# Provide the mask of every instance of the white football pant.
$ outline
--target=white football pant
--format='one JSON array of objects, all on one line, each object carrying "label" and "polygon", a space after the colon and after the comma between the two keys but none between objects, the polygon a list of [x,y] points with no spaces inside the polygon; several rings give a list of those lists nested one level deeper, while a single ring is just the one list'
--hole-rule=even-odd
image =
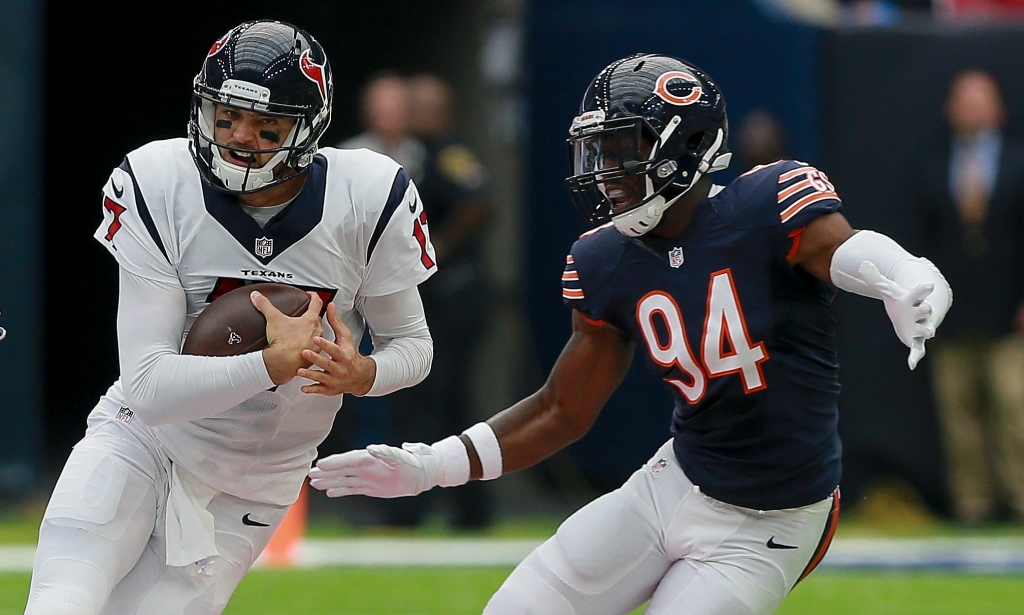
[{"label": "white football pant", "polygon": [[555,535],[532,552],[510,575],[484,608],[484,615],[626,615],[647,601],[646,615],[766,615],[774,612],[794,586],[820,561],[828,547],[838,519],[839,492],[817,503],[800,508],[762,512],[726,504],[706,496],[688,479],[677,464],[670,440],[618,489],[586,505],[561,524]]},{"label": "white football pant", "polygon": [[[91,427],[71,453],[45,511],[40,530],[26,615],[212,615],[221,613],[234,590],[268,542],[289,508],[246,501],[220,492],[206,508],[215,516],[215,543],[219,556],[178,568],[166,565],[165,515],[172,465],[148,430],[137,419],[129,425],[110,419]],[[264,525],[247,525],[243,519]]]}]

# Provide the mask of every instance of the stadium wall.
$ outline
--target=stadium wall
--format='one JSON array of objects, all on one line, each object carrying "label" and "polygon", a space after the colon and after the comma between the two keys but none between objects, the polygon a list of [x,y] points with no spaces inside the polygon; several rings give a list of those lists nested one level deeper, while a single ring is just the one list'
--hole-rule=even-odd
[{"label": "stadium wall", "polygon": [[[43,372],[42,317],[43,298],[42,249],[41,147],[43,86],[42,79],[42,9],[39,2],[28,0],[11,0],[0,5],[0,113],[6,119],[1,125],[6,154],[0,169],[0,185],[4,185],[4,198],[0,208],[0,326],[7,332],[0,344],[0,416],[4,420],[0,432],[0,503],[9,498],[18,498],[34,484],[41,424]],[[50,376],[56,378],[71,370],[80,357],[75,353],[83,348],[83,337],[76,335],[73,306],[82,298],[62,296],[62,321],[55,324],[62,330],[64,345],[50,348],[48,356],[61,371]]]}]

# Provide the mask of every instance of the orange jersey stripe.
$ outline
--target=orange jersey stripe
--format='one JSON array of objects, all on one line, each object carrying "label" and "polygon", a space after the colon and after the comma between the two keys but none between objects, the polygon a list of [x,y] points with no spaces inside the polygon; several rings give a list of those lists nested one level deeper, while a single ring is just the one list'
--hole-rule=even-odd
[{"label": "orange jersey stripe", "polygon": [[786,222],[804,208],[817,202],[828,199],[838,199],[838,195],[834,192],[819,192],[808,195],[802,198],[782,212],[780,215],[782,222]]},{"label": "orange jersey stripe", "polygon": [[805,179],[798,182],[778,193],[778,203],[782,203],[787,198],[811,186],[810,179]]},{"label": "orange jersey stripe", "polygon": [[579,289],[573,289],[563,288],[563,297],[569,299],[583,299],[584,295],[583,291]]},{"label": "orange jersey stripe", "polygon": [[574,271],[565,271],[562,275],[562,281],[579,281],[579,274]]},{"label": "orange jersey stripe", "polygon": [[803,174],[816,170],[815,167],[805,166],[799,168],[788,171],[784,173],[780,174],[778,181],[782,183]]}]

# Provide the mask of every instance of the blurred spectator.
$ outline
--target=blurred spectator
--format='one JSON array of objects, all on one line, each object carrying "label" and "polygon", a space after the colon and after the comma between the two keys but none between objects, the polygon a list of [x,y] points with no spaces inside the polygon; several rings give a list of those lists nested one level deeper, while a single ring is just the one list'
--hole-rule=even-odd
[{"label": "blurred spectator", "polygon": [[[407,78],[394,71],[382,71],[369,79],[362,88],[360,109],[363,132],[340,142],[337,147],[345,149],[365,148],[388,156],[400,164],[418,186],[423,177],[423,168],[427,152],[422,142],[410,133],[410,96]],[[347,411],[343,417],[348,423],[343,446],[347,448],[386,440],[390,400],[386,397],[350,397],[346,402]],[[359,343],[361,353],[368,354],[373,348],[368,330]]]},{"label": "blurred spectator", "polygon": [[881,26],[890,25],[898,21],[900,17],[900,7],[895,3],[889,0],[844,0],[843,5],[843,17],[842,22],[848,25],[859,26]]},{"label": "blurred spectator", "polygon": [[1024,18],[1024,0],[934,0],[933,5],[938,15],[949,19],[988,19],[993,20],[1020,19]]},{"label": "blurred spectator", "polygon": [[[438,272],[419,287],[434,344],[434,358],[430,374],[421,384],[408,390],[406,395],[390,395],[387,403],[392,414],[392,434],[401,441],[433,441],[460,430],[476,419],[470,404],[472,361],[491,309],[491,291],[485,274],[482,247],[489,208],[486,170],[473,152],[453,130],[454,96],[448,84],[432,74],[417,74],[409,80],[411,106],[410,129],[427,146],[423,177],[417,183],[427,217],[429,233],[438,261]],[[490,526],[493,515],[489,483],[474,481],[452,489],[430,491],[413,498],[387,501],[389,525],[412,526],[421,524],[433,505],[445,500],[451,507],[453,526],[469,530]]]},{"label": "blurred spectator", "polygon": [[788,139],[786,131],[780,120],[771,112],[761,109],[756,109],[743,117],[739,125],[736,140],[737,146],[736,155],[739,162],[738,169],[745,171],[759,165],[769,164],[788,157]]},{"label": "blurred spectator", "polygon": [[426,151],[423,144],[409,133],[410,102],[407,81],[401,75],[391,72],[383,72],[374,77],[364,86],[361,98],[361,117],[365,131],[340,143],[338,147],[346,149],[366,148],[389,156],[403,166],[412,179],[417,183],[421,179]]},{"label": "blurred spectator", "polygon": [[960,521],[973,524],[996,521],[1004,505],[1017,519],[1024,522],[1024,146],[1009,139],[1002,131],[1006,115],[998,86],[990,73],[972,69],[954,77],[946,104],[946,117],[950,131],[948,142],[932,160],[926,160],[915,184],[918,227],[927,250],[954,288],[955,304],[944,321],[944,335],[936,339],[931,367],[936,401],[945,442],[954,515]]}]

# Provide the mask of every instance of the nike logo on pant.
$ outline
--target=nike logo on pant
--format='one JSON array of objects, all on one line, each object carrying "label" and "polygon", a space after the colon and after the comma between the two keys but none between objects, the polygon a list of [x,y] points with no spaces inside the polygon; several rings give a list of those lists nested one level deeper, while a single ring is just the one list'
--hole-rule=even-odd
[{"label": "nike logo on pant", "polygon": [[242,523],[247,526],[264,527],[269,527],[269,524],[264,523],[251,519],[250,516],[251,513],[246,513],[242,518]]},{"label": "nike logo on pant", "polygon": [[767,541],[766,546],[770,549],[796,549],[799,547],[794,546],[776,543],[773,536]]}]

